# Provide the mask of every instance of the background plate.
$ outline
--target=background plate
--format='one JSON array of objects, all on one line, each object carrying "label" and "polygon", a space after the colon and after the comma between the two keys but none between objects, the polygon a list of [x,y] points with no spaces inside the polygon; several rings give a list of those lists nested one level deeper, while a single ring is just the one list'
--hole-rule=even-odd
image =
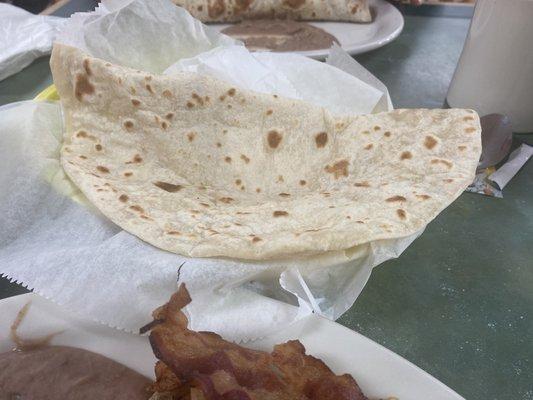
[{"label": "background plate", "polygon": [[[402,15],[395,6],[384,0],[369,0],[370,7],[373,17],[373,23],[324,22],[311,22],[311,25],[321,28],[335,36],[339,41],[342,48],[347,52],[352,55],[363,53],[383,46],[394,40],[402,31],[404,24],[404,19]],[[324,59],[329,53],[329,49],[321,49],[309,51],[293,52],[295,53],[318,59]],[[227,24],[211,24],[212,27],[220,31],[231,25]]]},{"label": "background plate", "polygon": [[[321,358],[337,373],[351,373],[369,398],[385,398],[393,396],[401,400],[465,400],[440,382],[404,359],[365,337],[338,324],[313,315],[304,319],[285,330],[262,340],[248,344],[249,347],[270,351],[274,344],[297,338],[305,345],[308,353]],[[14,345],[9,339],[9,327],[23,305],[30,301],[32,305],[18,332],[24,338],[37,337],[54,332],[63,331],[52,340],[52,344],[80,347],[99,353],[118,361],[147,376],[153,377],[153,367],[155,360],[150,348],[147,338],[118,331],[93,322],[87,321],[34,294],[26,294],[0,300],[0,352],[10,351]],[[147,316],[147,323],[151,319]]]}]

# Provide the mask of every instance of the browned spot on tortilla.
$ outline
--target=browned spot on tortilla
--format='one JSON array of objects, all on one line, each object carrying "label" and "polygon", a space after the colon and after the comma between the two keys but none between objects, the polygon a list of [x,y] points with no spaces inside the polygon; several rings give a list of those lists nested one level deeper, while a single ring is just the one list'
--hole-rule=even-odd
[{"label": "browned spot on tortilla", "polygon": [[191,109],[192,108],[194,107],[194,103],[193,103],[189,101],[186,103],[187,108]]},{"label": "browned spot on tortilla", "polygon": [[244,185],[240,187],[241,191],[244,191],[245,190],[245,186]]},{"label": "browned spot on tortilla", "polygon": [[331,195],[331,193],[327,192],[322,192],[321,194],[325,197],[330,197]]},{"label": "browned spot on tortilla", "polygon": [[304,180],[300,180],[299,183],[301,186],[304,186],[308,183]]},{"label": "browned spot on tortilla", "polygon": [[134,127],[134,123],[132,121],[128,120],[126,121],[125,121],[123,125],[124,125],[125,128],[129,130],[133,128]]},{"label": "browned spot on tortilla", "polygon": [[154,116],[154,120],[156,124],[159,124],[160,123],[160,119],[159,116],[155,115]]},{"label": "browned spot on tortilla", "polygon": [[146,84],[145,87],[147,91],[153,94],[154,92],[150,84]]},{"label": "browned spot on tortilla", "polygon": [[256,193],[261,193],[261,189],[260,188],[256,188]]},{"label": "browned spot on tortilla", "polygon": [[182,185],[178,185],[165,182],[161,181],[155,181],[157,182],[152,183],[157,187],[168,192],[173,193],[180,191],[183,187]]},{"label": "browned spot on tortilla", "polygon": [[232,105],[230,104],[228,104],[227,107],[228,109],[232,109]]},{"label": "browned spot on tortilla", "polygon": [[315,140],[317,148],[322,148],[326,145],[328,140],[328,136],[327,132],[321,132],[315,135]]},{"label": "browned spot on tortilla", "polygon": [[476,128],[472,127],[469,127],[465,129],[465,132],[468,133],[472,133],[476,131]]},{"label": "browned spot on tortilla", "polygon": [[151,81],[152,80],[152,76],[148,76],[150,75],[146,76],[143,78],[147,81]]},{"label": "browned spot on tortilla", "polygon": [[405,151],[401,153],[400,158],[401,160],[405,160],[413,158],[412,157],[412,153],[408,151]]},{"label": "browned spot on tortilla", "polygon": [[79,73],[76,74],[74,91],[76,97],[78,101],[81,101],[84,95],[92,95],[95,91],[94,87],[89,81],[87,75]]},{"label": "browned spot on tortilla", "polygon": [[305,4],[306,0],[283,0],[283,4],[290,7],[294,9],[298,9],[299,8]]},{"label": "browned spot on tortilla", "polygon": [[366,223],[360,220],[359,220],[357,221],[356,222],[356,223],[360,224],[364,224]]},{"label": "browned spot on tortilla", "polygon": [[290,197],[290,194],[288,193],[279,193],[279,196],[282,197]]},{"label": "browned spot on tortilla", "polygon": [[226,95],[221,95],[219,98],[220,101],[224,101],[226,99]]},{"label": "browned spot on tortilla", "polygon": [[106,189],[99,188],[95,191],[100,192],[106,191],[104,190]]},{"label": "browned spot on tortilla", "polygon": [[431,164],[442,164],[451,169],[453,166],[454,165],[450,162],[446,160],[442,159],[432,159],[431,162]]},{"label": "browned spot on tortilla", "polygon": [[273,214],[274,217],[282,217],[290,215],[287,213],[289,212],[283,211],[274,211]]},{"label": "browned spot on tortilla", "polygon": [[125,177],[129,177],[133,175],[133,173],[131,172],[125,172],[124,175]]},{"label": "browned spot on tortilla", "polygon": [[206,203],[198,203],[202,206],[208,208],[210,207],[210,205]]},{"label": "browned spot on tortilla", "polygon": [[170,231],[166,232],[169,235],[171,235],[178,236],[182,234],[178,231]]},{"label": "browned spot on tortilla", "polygon": [[135,99],[131,99],[131,103],[135,106],[138,106],[142,103],[139,100]]},{"label": "browned spot on tortilla", "polygon": [[131,86],[130,89],[131,94],[135,95],[136,94],[136,90],[135,87]]},{"label": "browned spot on tortilla", "polygon": [[101,151],[103,148],[101,144],[97,144],[96,143],[95,148],[97,151]]},{"label": "browned spot on tortilla", "polygon": [[87,132],[86,132],[82,130],[81,129],[78,133],[77,131],[76,137],[81,138],[87,138],[88,136]]},{"label": "browned spot on tortilla", "polygon": [[268,132],[267,139],[269,146],[274,149],[275,148],[277,148],[282,140],[282,136],[275,130],[272,130]]},{"label": "browned spot on tortilla", "polygon": [[254,0],[235,0],[235,4],[233,8],[234,15],[239,15],[247,11],[253,1]]},{"label": "browned spot on tortilla", "polygon": [[386,137],[390,137],[391,136],[391,132],[390,131],[386,131],[385,133],[384,131],[384,136]]},{"label": "browned spot on tortilla", "polygon": [[213,0],[215,1],[210,1],[208,4],[208,14],[210,18],[216,18],[220,17],[224,13],[226,9],[225,4],[225,0]]},{"label": "browned spot on tortilla", "polygon": [[373,144],[369,144],[364,147],[365,150],[369,150],[373,148]]},{"label": "browned spot on tortilla", "polygon": [[467,116],[463,118],[463,121],[467,121],[474,120],[474,117],[472,116]]},{"label": "browned spot on tortilla", "polygon": [[220,148],[221,146],[222,148],[222,145],[219,141],[218,143],[217,141],[216,146]]},{"label": "browned spot on tortilla", "polygon": [[275,94],[272,96],[276,99],[280,96],[277,95]]},{"label": "browned spot on tortilla", "polygon": [[218,200],[224,203],[228,204],[234,201],[234,199],[230,197],[223,197]]},{"label": "browned spot on tortilla", "polygon": [[347,177],[348,175],[348,170],[349,162],[346,160],[342,160],[333,164],[333,166],[327,165],[325,168],[325,172],[333,174],[335,179],[339,179],[341,177]]},{"label": "browned spot on tortilla", "polygon": [[400,219],[406,219],[406,212],[402,209],[397,209],[396,212]]},{"label": "browned spot on tortilla", "polygon": [[243,154],[242,153],[240,157],[247,165],[250,161],[250,158]]},{"label": "browned spot on tortilla", "polygon": [[108,173],[110,172],[108,168],[104,166],[97,166],[96,169],[100,172],[104,173]]},{"label": "browned spot on tortilla", "polygon": [[381,128],[380,126],[374,126],[373,130],[374,128],[374,131],[378,131],[382,129]]},{"label": "browned spot on tortilla", "polygon": [[92,75],[92,72],[90,68],[90,63],[89,59],[84,59],[83,64],[83,66],[87,75],[90,76]]},{"label": "browned spot on tortilla", "polygon": [[165,116],[165,119],[170,120],[174,117],[174,113],[170,112],[171,113],[167,113]]},{"label": "browned spot on tortilla", "polygon": [[386,202],[405,202],[407,199],[405,197],[398,195],[391,197],[386,199]]},{"label": "browned spot on tortilla", "polygon": [[195,132],[191,132],[187,134],[187,137],[190,142],[192,142],[195,138],[196,134]]},{"label": "browned spot on tortilla", "polygon": [[127,195],[123,194],[120,196],[119,197],[119,201],[120,201],[124,203],[126,203],[129,199],[129,197]]},{"label": "browned spot on tortilla", "polygon": [[273,110],[270,109],[266,111],[266,115],[272,115],[273,114]]},{"label": "browned spot on tortilla", "polygon": [[416,195],[416,197],[422,200],[426,200],[430,198],[430,196],[425,194],[421,194],[423,195]]},{"label": "browned spot on tortilla", "polygon": [[236,178],[235,183],[238,187],[239,184],[240,186],[242,182],[241,179],[237,179]]},{"label": "browned spot on tortilla", "polygon": [[454,180],[450,178],[446,178],[448,179],[444,179],[444,182],[448,183],[452,183]]},{"label": "browned spot on tortilla", "polygon": [[168,128],[168,123],[164,121],[162,121],[161,124],[162,129],[165,130]]},{"label": "browned spot on tortilla", "polygon": [[232,97],[236,94],[236,89],[234,88],[232,88],[228,90],[227,94]]},{"label": "browned spot on tortilla", "polygon": [[370,187],[370,184],[366,181],[362,181],[364,182],[358,182],[354,183],[354,186],[357,187]]},{"label": "browned spot on tortilla", "polygon": [[366,130],[361,133],[365,134],[370,134],[370,131],[368,130]]},{"label": "browned spot on tortilla", "polygon": [[252,213],[249,212],[236,212],[237,215],[248,215]]},{"label": "browned spot on tortilla", "polygon": [[79,158],[82,159],[86,159],[88,158],[84,155],[80,155]]},{"label": "browned spot on tortilla", "polygon": [[255,236],[254,236],[252,240],[253,243],[257,243],[263,240],[259,237]]},{"label": "browned spot on tortilla", "polygon": [[215,235],[219,234],[219,232],[215,230],[211,229],[209,229],[208,232],[212,234],[210,235]]},{"label": "browned spot on tortilla", "polygon": [[171,98],[172,96],[172,92],[168,90],[163,90],[162,95],[167,98]]},{"label": "browned spot on tortilla", "polygon": [[196,93],[194,91],[191,96],[200,106],[203,106],[204,104],[204,99]]},{"label": "browned spot on tortilla", "polygon": [[358,6],[356,3],[351,9],[351,13],[353,14],[357,14],[356,13],[358,10]]},{"label": "browned spot on tortilla", "polygon": [[200,5],[197,7],[197,11],[201,12],[202,10],[203,12],[203,7],[204,6]]},{"label": "browned spot on tortilla", "polygon": [[226,163],[230,163],[232,162],[232,158],[228,156],[226,156],[224,160],[225,160]]},{"label": "browned spot on tortilla", "polygon": [[347,217],[345,218],[350,220],[351,218],[351,216],[345,216]]},{"label": "browned spot on tortilla", "polygon": [[437,141],[434,137],[430,136],[426,136],[424,141],[424,145],[426,148],[431,150],[432,149],[436,146],[438,142]]},{"label": "browned spot on tortilla", "polygon": [[467,146],[463,145],[459,145],[461,146],[458,146],[458,148],[461,152],[462,151],[466,150]]},{"label": "browned spot on tortilla", "polygon": [[136,154],[133,158],[133,163],[139,163],[143,161],[142,157],[138,154]]},{"label": "browned spot on tortilla", "polygon": [[277,182],[280,183],[284,182],[284,177],[281,175],[279,175],[277,179]]}]

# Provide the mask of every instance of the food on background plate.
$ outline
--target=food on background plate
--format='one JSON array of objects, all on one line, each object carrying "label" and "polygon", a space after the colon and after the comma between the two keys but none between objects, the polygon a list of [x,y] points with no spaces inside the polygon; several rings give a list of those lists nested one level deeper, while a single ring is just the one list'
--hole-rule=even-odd
[{"label": "food on background plate", "polygon": [[271,50],[280,52],[295,51],[306,51],[320,49],[329,48],[335,43],[340,43],[335,37],[322,29],[306,23],[289,20],[255,20],[253,21],[244,21],[238,24],[227,27],[222,32],[236,39],[243,41],[246,46],[249,50]]},{"label": "food on background plate", "polygon": [[473,179],[480,152],[480,128],[478,115],[472,110],[397,110],[380,114],[335,116],[323,108],[301,101],[245,90],[207,76],[184,72],[168,76],[151,74],[115,65],[89,56],[78,49],[56,44],[52,52],[51,67],[63,108],[66,129],[60,162],[68,175],[94,205],[117,225],[159,248],[193,257],[225,256],[244,259],[269,259],[288,256],[314,255],[329,251],[344,250],[375,240],[401,238],[420,231],[461,193]]},{"label": "food on background plate", "polygon": [[23,400],[28,399],[58,400],[62,399],[77,400],[147,400],[150,396],[149,387],[151,380],[121,364],[99,354],[82,349],[64,346],[43,346],[37,348],[12,351],[0,354],[0,399],[12,400],[19,399]]},{"label": "food on background plate", "polygon": [[277,19],[312,20],[346,21],[353,22],[370,22],[372,18],[367,0],[238,0],[171,0],[177,5],[185,8],[196,18],[203,22],[235,22],[247,19]]},{"label": "food on background plate", "polygon": [[297,400],[362,400],[366,399],[353,377],[348,374],[337,376],[321,360],[306,354],[304,346],[296,340],[275,346],[271,353],[248,349],[225,340],[212,332],[195,332],[187,328],[187,318],[182,310],[191,300],[183,283],[177,292],[173,295],[168,303],[153,312],[154,321],[140,331],[150,331],[150,342],[155,355],[160,360],[156,365],[156,382],[153,387],[157,394],[152,398],[174,400],[182,399],[209,400],[221,399],[260,400],[290,399]]},{"label": "food on background plate", "polygon": [[159,360],[155,366],[155,382],[119,363],[96,353],[75,347],[49,345],[48,340],[56,334],[46,336],[44,340],[28,341],[17,336],[16,329],[28,307],[29,303],[22,309],[12,327],[12,339],[17,345],[16,350],[0,354],[0,399],[87,400],[91,399],[106,400],[145,400],[150,397],[154,400],[275,400],[280,399],[303,400],[367,400],[352,376],[347,374],[337,376],[321,360],[306,354],[304,346],[296,339],[276,346],[271,353],[249,349],[227,341],[213,332],[198,332],[187,329],[188,321],[182,310],[191,300],[183,283],[177,292],[172,295],[168,303],[153,311],[153,321],[141,329],[141,333],[150,332],[149,340],[155,355]]}]

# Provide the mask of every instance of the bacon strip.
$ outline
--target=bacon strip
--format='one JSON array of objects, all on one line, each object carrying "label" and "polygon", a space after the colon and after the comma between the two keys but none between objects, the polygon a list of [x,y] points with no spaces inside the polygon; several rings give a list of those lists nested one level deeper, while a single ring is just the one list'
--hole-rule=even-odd
[{"label": "bacon strip", "polygon": [[[172,391],[176,393],[174,399],[209,400],[280,400],[284,399],[299,400],[367,400],[354,379],[348,374],[337,376],[321,360],[306,354],[304,347],[298,340],[275,346],[272,353],[247,349],[223,339],[218,335],[210,332],[195,332],[187,328],[187,318],[181,310],[191,301],[186,287],[183,283],[177,292],[173,295],[168,303],[153,312],[154,322],[146,326],[145,330],[150,330],[150,342],[155,355],[161,361],[156,364],[157,382],[153,385],[156,391]],[[183,397],[184,385],[189,396]]]}]

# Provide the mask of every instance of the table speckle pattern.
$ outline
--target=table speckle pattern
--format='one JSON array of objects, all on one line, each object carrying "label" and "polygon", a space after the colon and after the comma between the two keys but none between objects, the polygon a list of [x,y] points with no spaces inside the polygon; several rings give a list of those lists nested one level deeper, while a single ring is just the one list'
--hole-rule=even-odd
[{"label": "table speckle pattern", "polygon": [[[448,385],[469,400],[533,400],[533,164],[531,160],[504,190],[504,199],[498,199],[465,193],[429,225],[423,235],[398,259],[387,262],[375,269],[369,282],[354,306],[339,319],[340,323],[358,331],[411,361]],[[395,107],[443,107],[446,93],[468,29],[469,20],[460,18],[407,16],[404,31],[396,41],[386,47],[356,57],[358,61],[388,85]],[[48,58],[42,58],[17,75],[0,82],[0,104],[32,98],[51,83]],[[0,279],[0,298],[22,293],[24,289]],[[533,135],[516,135],[515,146],[522,142],[533,144]]]}]

